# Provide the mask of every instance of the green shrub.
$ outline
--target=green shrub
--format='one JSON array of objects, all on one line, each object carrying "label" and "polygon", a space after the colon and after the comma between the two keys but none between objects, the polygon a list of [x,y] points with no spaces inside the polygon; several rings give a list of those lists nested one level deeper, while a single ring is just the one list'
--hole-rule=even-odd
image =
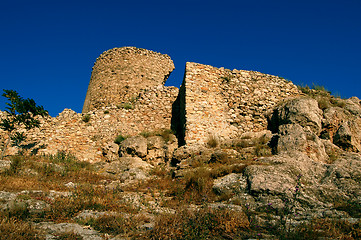
[{"label": "green shrub", "polygon": [[222,76],[221,79],[222,79],[222,83],[229,83],[231,81],[232,77],[232,75],[225,75],[227,76]]},{"label": "green shrub", "polygon": [[90,114],[86,114],[82,116],[82,121],[86,123],[90,121],[91,117],[91,115]]},{"label": "green shrub", "polygon": [[79,161],[72,153],[65,151],[59,151],[54,155],[50,155],[44,156],[48,159],[54,164],[60,164],[64,167],[64,171],[63,174],[67,174],[69,172],[75,172],[85,168],[90,169],[91,169],[91,165],[89,162],[83,161]]},{"label": "green shrub", "polygon": [[114,141],[114,143],[118,144],[118,145],[122,143],[127,137],[124,136],[120,134],[121,135],[118,135]]},{"label": "green shrub", "polygon": [[28,130],[35,128],[40,127],[40,120],[35,118],[35,116],[40,116],[44,117],[48,116],[48,112],[41,106],[37,106],[33,99],[22,99],[16,91],[12,90],[4,90],[3,97],[7,98],[9,102],[5,104],[9,107],[6,107],[5,112],[7,113],[4,118],[1,119],[0,124],[0,129],[4,130],[7,134],[8,138],[2,149],[0,156],[0,160],[3,159],[5,153],[8,145],[13,140],[13,145],[19,147],[21,142],[25,140],[26,137],[23,132],[18,132],[21,126]]},{"label": "green shrub", "polygon": [[154,136],[154,133],[149,131],[143,131],[138,135],[140,135],[146,138],[153,136]]},{"label": "green shrub", "polygon": [[116,106],[118,107],[116,108],[129,110],[134,109],[134,107],[132,103],[130,102],[125,102],[127,103],[122,103]]}]

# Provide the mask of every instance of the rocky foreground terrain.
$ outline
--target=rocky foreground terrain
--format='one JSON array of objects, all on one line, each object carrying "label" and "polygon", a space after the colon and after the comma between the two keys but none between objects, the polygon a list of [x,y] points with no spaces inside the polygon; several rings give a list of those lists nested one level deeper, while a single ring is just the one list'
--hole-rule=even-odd
[{"label": "rocky foreground terrain", "polygon": [[25,152],[14,156],[8,156],[0,162],[0,222],[0,239],[299,239],[361,239],[361,133],[361,100],[355,97],[347,100],[333,97],[325,89],[312,90],[303,88],[305,96],[285,100],[267,113],[269,130],[260,132],[247,132],[237,139],[222,142],[213,135],[205,145],[178,146],[177,140],[170,130],[160,130],[126,138],[119,136],[114,147],[109,150],[108,162],[89,163],[80,161],[68,152],[60,151],[56,155],[33,156]]}]

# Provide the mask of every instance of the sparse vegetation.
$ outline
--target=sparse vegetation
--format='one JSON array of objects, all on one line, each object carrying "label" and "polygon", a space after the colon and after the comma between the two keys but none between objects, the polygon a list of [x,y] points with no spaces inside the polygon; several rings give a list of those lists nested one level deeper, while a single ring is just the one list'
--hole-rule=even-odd
[{"label": "sparse vegetation", "polygon": [[221,77],[222,80],[222,83],[229,83],[231,81],[232,77],[232,75],[230,74],[226,75]]},{"label": "sparse vegetation", "polygon": [[[224,207],[213,207],[212,204],[219,201],[229,202],[233,195],[228,193],[217,194],[212,188],[214,179],[224,176],[230,173],[243,173],[247,166],[264,163],[245,157],[238,159],[230,158],[226,153],[219,150],[214,150],[213,161],[199,163],[197,167],[185,171],[182,178],[172,178],[172,170],[163,165],[156,166],[151,172],[154,177],[118,190],[105,187],[102,182],[111,180],[111,178],[98,175],[95,165],[80,162],[70,153],[61,151],[54,155],[40,157],[19,155],[14,157],[15,161],[11,171],[0,173],[1,190],[10,191],[27,189],[42,190],[39,194],[30,192],[19,195],[15,206],[9,211],[1,211],[0,216],[1,225],[0,230],[1,236],[8,236],[13,232],[27,237],[17,239],[41,239],[42,234],[27,222],[34,221],[72,222],[77,214],[85,210],[104,211],[111,213],[95,218],[90,218],[76,221],[83,225],[89,225],[99,232],[113,236],[118,234],[136,239],[239,239],[266,236],[270,234],[281,239],[313,239],[313,237],[328,237],[349,236],[343,239],[357,239],[361,236],[359,223],[351,224],[343,221],[325,220],[316,219],[308,224],[303,224],[291,229],[280,228],[271,228],[256,226],[253,221],[255,212],[234,210]],[[150,202],[154,201],[157,206],[173,209],[173,212],[158,212],[154,220],[143,214],[138,206],[122,201],[121,191],[136,192],[145,197],[142,201],[145,206]],[[29,207],[25,202],[33,199],[40,200],[49,204],[50,208],[39,214],[29,212]],[[360,207],[357,202],[346,202],[335,206],[337,209],[349,212],[352,217],[359,217]],[[250,140],[254,149],[257,145],[262,146],[268,142],[267,138],[252,139],[244,137],[243,141]],[[55,189],[59,191],[71,191],[70,194],[47,198],[48,189]],[[57,239],[81,239],[80,235],[71,232],[56,235]],[[150,223],[154,225],[148,230],[139,231],[139,225]],[[71,189],[67,188],[63,184],[71,181],[76,186]],[[26,169],[31,169],[37,173],[28,175]],[[291,214],[291,210],[284,213]],[[297,184],[296,189],[301,187]],[[299,192],[295,191],[296,196]]]},{"label": "sparse vegetation", "polygon": [[145,235],[141,239],[232,239],[232,236],[242,236],[242,232],[248,230],[249,224],[248,220],[244,213],[235,211],[225,208],[211,209],[213,208],[205,206],[202,208],[193,210],[189,209],[179,209],[176,214],[161,214],[156,220],[155,227]]},{"label": "sparse vegetation", "polygon": [[46,238],[42,237],[41,236],[41,231],[40,231],[36,229],[28,222],[15,218],[8,218],[0,215],[0,239],[3,240],[27,240],[31,239],[34,240],[42,240]]},{"label": "sparse vegetation", "polygon": [[130,102],[124,102],[126,103],[122,103],[118,105],[117,104],[117,108],[122,109],[130,110],[134,109],[134,105]]},{"label": "sparse vegetation", "polygon": [[86,123],[88,123],[90,121],[91,117],[91,115],[90,114],[86,114],[82,116],[82,121]]},{"label": "sparse vegetation", "polygon": [[174,133],[171,129],[157,129],[159,130],[151,131],[143,131],[138,135],[140,135],[146,138],[154,136],[161,136],[163,139],[165,143],[169,141],[171,137]]},{"label": "sparse vegetation", "polygon": [[95,219],[89,219],[85,224],[92,226],[94,229],[102,233],[105,233],[115,235],[121,234],[132,235],[136,231],[137,227],[137,225],[143,222],[144,223],[148,221],[149,221],[148,218],[142,215],[138,215],[134,217],[132,217],[116,214],[118,215],[106,215],[99,217]]},{"label": "sparse vegetation", "polygon": [[298,86],[298,89],[302,91],[305,94],[311,97],[316,99],[318,101],[318,105],[320,109],[324,110],[330,107],[338,107],[343,108],[346,106],[346,102],[338,96],[332,96],[330,91],[329,91],[323,86],[318,85],[314,83],[312,88],[306,85],[302,86]]},{"label": "sparse vegetation", "polygon": [[114,141],[114,143],[118,144],[118,145],[122,143],[127,137],[122,135],[121,133],[120,135],[118,135]]},{"label": "sparse vegetation", "polygon": [[215,136],[217,135],[212,134],[208,136],[207,142],[207,146],[211,148],[215,148],[219,145],[219,141],[217,137]]}]

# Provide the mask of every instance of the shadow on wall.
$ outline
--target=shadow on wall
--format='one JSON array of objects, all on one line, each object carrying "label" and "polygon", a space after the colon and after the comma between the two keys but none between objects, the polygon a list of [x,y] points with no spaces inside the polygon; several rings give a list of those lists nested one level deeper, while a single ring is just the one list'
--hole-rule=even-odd
[{"label": "shadow on wall", "polygon": [[175,133],[178,140],[178,146],[182,146],[186,144],[185,141],[185,128],[186,118],[185,103],[186,105],[185,98],[185,92],[186,94],[185,85],[185,73],[184,75],[183,82],[180,88],[179,93],[176,100],[175,101],[172,105],[171,131],[172,129]]}]

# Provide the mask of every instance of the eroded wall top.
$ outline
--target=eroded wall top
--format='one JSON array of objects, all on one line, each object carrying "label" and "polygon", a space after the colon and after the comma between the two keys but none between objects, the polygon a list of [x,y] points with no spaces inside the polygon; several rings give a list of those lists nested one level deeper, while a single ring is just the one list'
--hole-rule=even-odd
[{"label": "eroded wall top", "polygon": [[138,96],[140,92],[153,87],[164,84],[170,74],[174,69],[174,63],[168,55],[159,53],[153,51],[132,47],[123,47],[121,48],[113,48],[101,54],[97,59],[94,65],[89,85],[82,112],[86,113],[94,109],[99,109],[102,107],[116,105],[134,100]]}]

